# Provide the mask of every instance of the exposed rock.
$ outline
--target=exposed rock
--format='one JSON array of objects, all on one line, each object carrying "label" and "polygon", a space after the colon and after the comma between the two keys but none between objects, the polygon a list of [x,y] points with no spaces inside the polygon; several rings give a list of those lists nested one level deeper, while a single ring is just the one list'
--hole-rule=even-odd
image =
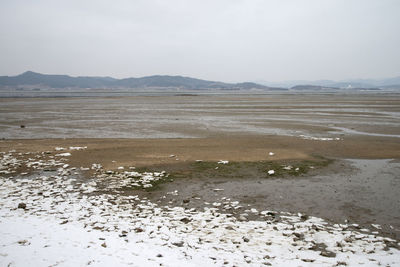
[{"label": "exposed rock", "polygon": [[184,223],[187,223],[191,222],[191,219],[190,219],[186,217],[183,218],[179,220]]},{"label": "exposed rock", "polygon": [[324,252],[323,250],[320,254],[321,256],[328,257],[336,257],[336,253],[326,250]]},{"label": "exposed rock", "polygon": [[172,245],[179,247],[183,247],[184,242],[182,241],[178,241],[180,242],[173,242]]}]

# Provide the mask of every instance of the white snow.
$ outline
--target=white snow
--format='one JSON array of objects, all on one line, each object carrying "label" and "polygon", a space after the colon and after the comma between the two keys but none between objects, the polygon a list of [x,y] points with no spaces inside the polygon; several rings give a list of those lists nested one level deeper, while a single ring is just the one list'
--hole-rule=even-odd
[{"label": "white snow", "polygon": [[213,189],[213,191],[221,191],[225,190],[220,188],[217,188]]},{"label": "white snow", "polygon": [[221,160],[216,163],[221,164],[227,164],[230,162],[226,160]]},{"label": "white snow", "polygon": [[61,153],[54,155],[57,156],[66,157],[71,156],[71,153],[67,152],[65,153]]},{"label": "white snow", "polygon": [[[45,176],[41,173],[22,178],[0,177],[0,266],[120,266],[260,266],[266,264],[277,266],[332,266],[343,263],[349,266],[365,266],[386,265],[395,266],[400,264],[400,251],[384,244],[397,241],[370,233],[350,230],[348,225],[332,225],[319,218],[311,217],[304,219],[301,214],[284,213],[277,222],[269,216],[278,212],[262,211],[249,207],[249,211],[254,214],[258,213],[262,219],[257,221],[247,219],[246,213],[241,214],[242,221],[213,207],[202,210],[188,209],[181,207],[160,206],[146,199],[141,199],[136,195],[118,194],[113,191],[125,186],[126,180],[132,178],[131,182],[138,182],[168,176],[164,173],[151,173],[125,172],[119,176],[105,174],[103,169],[95,165],[99,173],[92,179],[78,179],[70,175],[60,175],[72,169],[61,169],[59,173]],[[26,164],[33,161],[17,159],[13,153],[0,154],[0,169],[13,171],[13,164]],[[222,202],[214,202],[213,206],[236,206],[240,203],[223,196]],[[41,165],[35,164],[30,166],[64,166],[62,158],[57,161],[42,160]],[[324,243],[330,255],[315,248],[318,243]],[[17,208],[20,203],[26,203],[26,209]],[[166,194],[178,195],[176,190]]]},{"label": "white snow", "polygon": [[87,146],[81,147],[75,146],[77,147],[69,147],[70,150],[80,150],[87,149]]},{"label": "white snow", "polygon": [[322,141],[340,141],[341,139],[342,138],[334,137],[317,137],[302,135],[299,136],[303,139],[309,140]]},{"label": "white snow", "polygon": [[268,170],[268,174],[271,175],[275,174],[275,171],[273,170]]}]

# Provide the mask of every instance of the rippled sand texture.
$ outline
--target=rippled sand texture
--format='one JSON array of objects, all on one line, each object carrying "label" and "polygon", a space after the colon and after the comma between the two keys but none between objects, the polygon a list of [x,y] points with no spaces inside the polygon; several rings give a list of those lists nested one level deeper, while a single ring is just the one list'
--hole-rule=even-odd
[{"label": "rippled sand texture", "polygon": [[[0,138],[66,138],[70,137],[81,138],[134,138],[209,137],[229,134],[286,135],[325,138],[338,138],[349,135],[392,137],[400,137],[400,97],[396,95],[366,95],[294,95],[234,96],[151,96],[103,98],[40,98],[0,99]],[[19,128],[22,124],[26,128]]]}]

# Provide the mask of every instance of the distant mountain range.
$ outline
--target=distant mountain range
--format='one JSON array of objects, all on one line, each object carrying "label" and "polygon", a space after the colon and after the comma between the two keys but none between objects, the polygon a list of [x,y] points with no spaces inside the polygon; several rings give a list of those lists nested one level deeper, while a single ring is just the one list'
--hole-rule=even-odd
[{"label": "distant mountain range", "polygon": [[245,89],[278,90],[281,88],[272,88],[267,86],[249,82],[239,83],[228,83],[204,80],[187,77],[177,76],[170,76],[158,75],[139,78],[133,78],[117,79],[109,77],[73,77],[66,75],[52,75],[36,73],[31,71],[15,76],[0,76],[0,87],[7,88],[15,87],[26,88],[31,88],[35,87],[40,88],[96,88],[100,89],[107,88],[132,88],[136,89],[153,88],[177,88],[193,90],[208,89],[217,89],[236,90]]},{"label": "distant mountain range", "polygon": [[227,83],[215,81],[210,81],[187,77],[179,76],[156,75],[137,78],[132,78],[118,79],[110,77],[86,77],[84,76],[74,77],[66,75],[56,75],[42,74],[29,71],[16,76],[0,76],[0,89],[48,89],[69,88],[112,89],[146,89],[150,88],[155,89],[172,88],[176,88],[188,90],[210,90],[214,89],[223,90],[253,90],[284,91],[331,91],[354,90],[400,90],[400,77],[384,79],[365,79],[341,81],[322,80],[316,81],[306,81],[302,80],[277,83],[270,83],[262,81],[254,82],[232,83]]},{"label": "distant mountain range", "polygon": [[400,89],[400,76],[398,77],[382,79],[357,79],[337,81],[327,80],[317,80],[315,81],[299,80],[280,82],[257,81],[257,83],[262,84],[268,86],[274,86],[288,88],[293,88],[299,85],[312,87],[313,86],[318,86],[323,87],[349,89],[353,88],[374,89]]}]

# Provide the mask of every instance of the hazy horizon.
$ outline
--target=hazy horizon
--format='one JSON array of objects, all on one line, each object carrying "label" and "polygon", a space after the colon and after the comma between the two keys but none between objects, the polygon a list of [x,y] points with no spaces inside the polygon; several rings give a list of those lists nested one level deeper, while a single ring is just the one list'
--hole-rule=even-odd
[{"label": "hazy horizon", "polygon": [[160,1],[121,1],[117,3],[105,0],[101,1],[12,1],[0,1],[0,58],[0,75],[14,76],[29,70],[47,74],[64,74],[72,76],[109,76],[117,78],[138,77],[157,75],[178,75],[202,79],[229,82],[255,81],[278,82],[298,80],[329,80],[376,79],[400,76],[400,35],[397,30],[400,23],[400,2],[395,0],[331,0],[322,2],[317,0],[297,1],[249,1],[243,0],[227,1],[192,1],[174,0],[166,2]]},{"label": "hazy horizon", "polygon": [[[260,84],[264,84],[274,86],[287,86],[288,84],[299,85],[298,83],[305,82],[324,82],[322,81],[341,82],[357,81],[368,80],[378,80],[376,81],[387,79],[396,78],[400,78],[400,74],[399,76],[376,78],[360,78],[336,80],[332,79],[308,80],[301,79],[295,80],[270,81],[262,80],[250,80],[236,81],[232,83],[237,83],[244,82],[252,82]],[[211,79],[195,77],[193,76],[188,76],[177,74],[152,74],[144,76],[117,77],[112,76],[108,75],[101,76],[97,75],[72,75],[64,73],[42,73],[32,70],[26,70],[24,72],[12,75],[2,75],[0,72],[0,77],[3,76],[15,77],[26,73],[27,72],[31,72],[46,75],[66,75],[72,77],[90,77],[109,78],[118,79],[135,78],[139,78],[155,76],[177,76],[211,81]],[[222,80],[213,80],[216,82],[227,82]]]}]

